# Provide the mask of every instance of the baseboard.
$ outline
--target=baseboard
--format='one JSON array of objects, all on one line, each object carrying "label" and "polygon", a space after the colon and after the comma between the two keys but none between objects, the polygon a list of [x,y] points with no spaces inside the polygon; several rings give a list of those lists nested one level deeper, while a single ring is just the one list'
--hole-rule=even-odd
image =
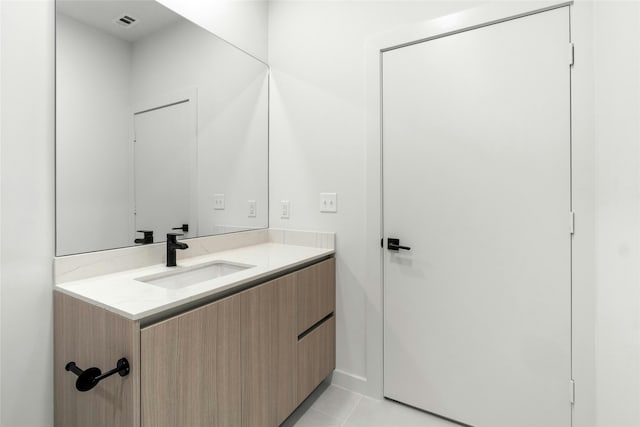
[{"label": "baseboard", "polygon": [[370,386],[366,378],[336,369],[333,373],[330,379],[331,384],[333,384],[351,391],[371,397],[376,398],[380,398],[376,393],[369,390]]}]

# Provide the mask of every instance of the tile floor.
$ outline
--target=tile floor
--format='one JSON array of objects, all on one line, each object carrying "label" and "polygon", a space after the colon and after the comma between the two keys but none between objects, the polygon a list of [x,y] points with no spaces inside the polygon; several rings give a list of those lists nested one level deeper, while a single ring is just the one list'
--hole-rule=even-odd
[{"label": "tile floor", "polygon": [[459,425],[395,402],[388,400],[375,400],[325,382],[320,385],[284,423],[281,427],[438,427],[460,427]]}]

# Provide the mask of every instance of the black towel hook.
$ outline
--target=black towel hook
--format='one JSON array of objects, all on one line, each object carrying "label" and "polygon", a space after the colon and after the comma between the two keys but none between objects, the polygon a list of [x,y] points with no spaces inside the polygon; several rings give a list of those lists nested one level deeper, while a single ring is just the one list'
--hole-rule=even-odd
[{"label": "black towel hook", "polygon": [[117,367],[103,374],[100,369],[96,367],[92,367],[86,370],[80,369],[73,361],[66,364],[65,369],[66,371],[70,371],[78,376],[76,383],[76,389],[82,392],[89,391],[98,384],[101,380],[117,373],[123,377],[129,374],[130,370],[130,366],[128,361],[126,358],[122,358],[117,361]]}]

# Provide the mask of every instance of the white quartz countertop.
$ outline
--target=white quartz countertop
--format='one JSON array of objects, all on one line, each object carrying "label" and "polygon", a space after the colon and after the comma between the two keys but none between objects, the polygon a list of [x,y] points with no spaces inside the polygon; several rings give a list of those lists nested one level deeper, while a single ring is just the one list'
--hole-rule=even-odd
[{"label": "white quartz countertop", "polygon": [[[184,259],[178,261],[178,267],[167,267],[161,264],[59,284],[55,286],[56,290],[101,307],[132,320],[137,320],[205,298],[296,267],[328,256],[334,253],[333,249],[298,246],[275,243],[265,243]],[[178,289],[168,289],[135,279],[170,271],[177,271],[184,268],[216,261],[222,261],[253,266],[241,271]]]}]

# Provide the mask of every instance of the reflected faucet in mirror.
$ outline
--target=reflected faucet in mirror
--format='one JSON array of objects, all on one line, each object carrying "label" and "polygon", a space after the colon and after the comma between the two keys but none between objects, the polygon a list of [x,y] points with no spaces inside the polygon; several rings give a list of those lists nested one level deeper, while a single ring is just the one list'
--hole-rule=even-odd
[{"label": "reflected faucet in mirror", "polygon": [[143,233],[143,238],[136,238],[134,241],[135,244],[150,244],[154,243],[153,232],[154,231],[142,230],[137,230],[138,233]]}]

